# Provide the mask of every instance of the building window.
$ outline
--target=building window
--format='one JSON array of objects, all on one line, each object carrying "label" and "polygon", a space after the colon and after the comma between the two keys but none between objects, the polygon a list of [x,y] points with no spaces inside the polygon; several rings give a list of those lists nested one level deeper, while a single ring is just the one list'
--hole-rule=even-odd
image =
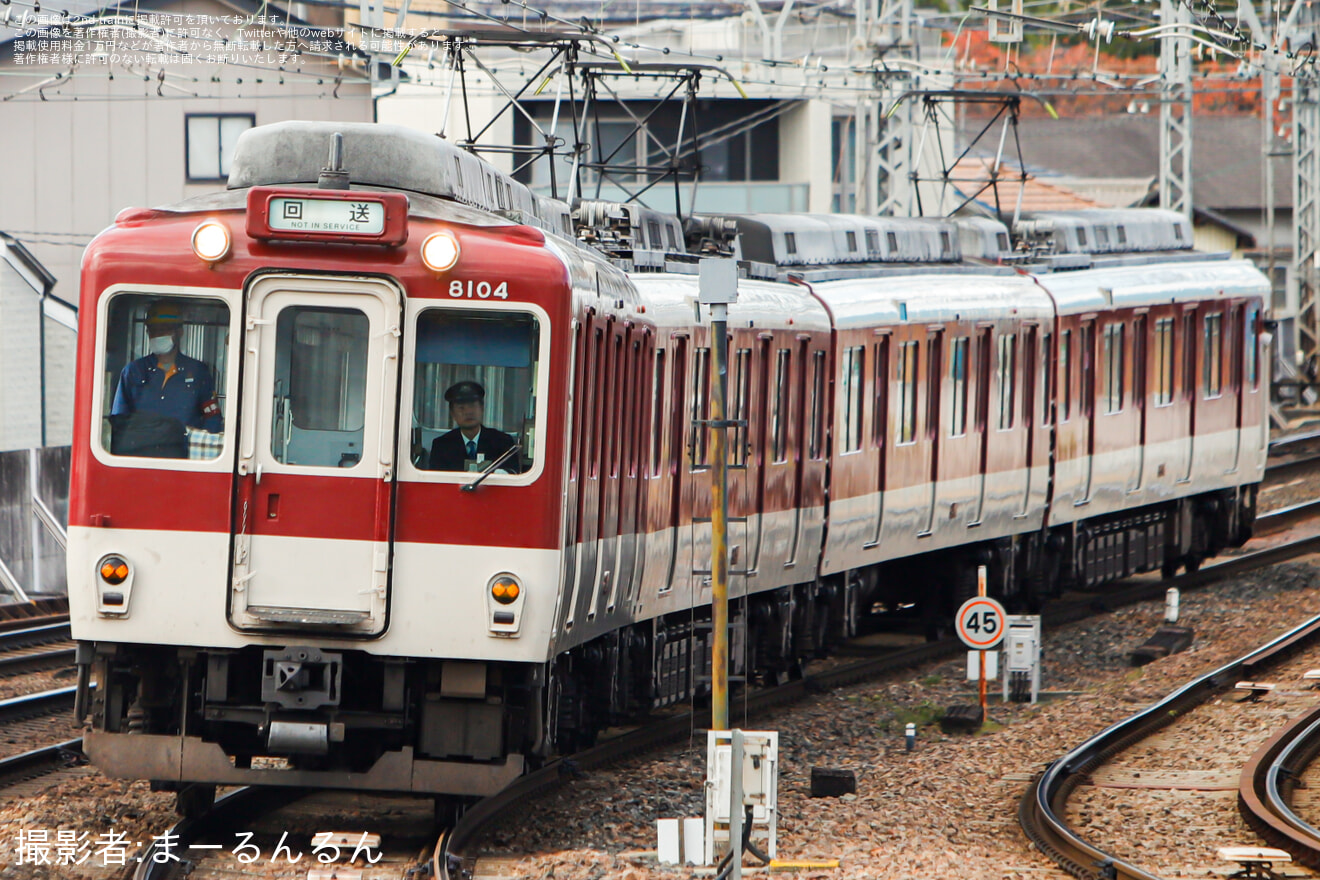
[{"label": "building window", "polygon": [[[842,380],[843,425],[843,452],[851,452],[861,449],[862,433],[862,412],[864,405],[864,346],[848,347],[843,351]],[[877,412],[877,417],[883,416]]]},{"label": "building window", "polygon": [[1222,387],[1222,313],[1206,315],[1204,324],[1203,365],[1203,384],[1205,398],[1219,397]]},{"label": "building window", "polygon": [[1103,333],[1103,347],[1104,369],[1102,380],[1101,396],[1104,401],[1104,410],[1106,414],[1122,411],[1124,389],[1123,385],[1124,337],[1125,325],[1121,323],[1113,323],[1105,326]]},{"label": "building window", "polygon": [[966,433],[966,416],[969,337],[960,337],[953,340],[950,367],[952,397],[952,407],[950,429],[950,437],[960,436]]},{"label": "building window", "polygon": [[228,178],[236,142],[240,134],[255,126],[255,116],[251,114],[190,114],[185,116],[186,136],[186,168],[187,180],[191,182],[203,182],[222,181]]},{"label": "building window", "polygon": [[904,444],[914,442],[917,404],[918,341],[900,343],[898,352],[897,379],[899,398],[900,434],[897,443]]},{"label": "building window", "polygon": [[1156,320],[1155,335],[1155,362],[1156,376],[1154,402],[1156,406],[1168,405],[1172,403],[1174,391],[1174,321],[1171,317]]}]

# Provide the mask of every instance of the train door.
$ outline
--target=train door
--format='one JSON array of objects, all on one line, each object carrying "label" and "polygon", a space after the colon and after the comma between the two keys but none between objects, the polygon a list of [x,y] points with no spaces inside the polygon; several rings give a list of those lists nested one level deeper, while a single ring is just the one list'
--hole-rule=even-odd
[{"label": "train door", "polygon": [[619,560],[606,611],[612,611],[621,600],[626,606],[634,595],[641,571],[642,542],[640,537],[642,500],[643,472],[646,465],[645,420],[648,385],[646,368],[651,356],[645,344],[649,337],[646,331],[629,330],[626,347],[629,364],[629,380],[622,415],[625,420],[625,437],[623,449],[619,522]]},{"label": "train door", "polygon": [[768,467],[772,460],[769,456],[771,390],[773,377],[771,335],[766,333],[758,338],[757,347],[754,423],[752,427],[752,460],[755,471],[752,476],[753,490],[751,520],[748,525],[749,556],[746,568],[753,571],[759,568],[763,534]]},{"label": "train door", "polygon": [[244,380],[240,400],[240,448],[237,466],[238,504],[232,535],[231,621],[243,628],[316,627],[354,635],[376,635],[386,628],[390,562],[402,294],[395,285],[382,280],[267,275],[248,287],[244,337]]},{"label": "train door", "polygon": [[626,419],[622,405],[625,387],[630,378],[626,332],[622,324],[611,319],[608,323],[605,339],[606,351],[599,422],[596,427],[600,434],[601,443],[598,510],[598,566],[589,618],[606,611],[605,602],[611,610],[614,604],[615,584],[620,576],[621,544],[619,525],[623,476],[622,459]]},{"label": "train door", "polygon": [[943,329],[936,329],[928,335],[927,346],[926,419],[925,432],[927,440],[925,444],[929,458],[926,470],[929,478],[930,488],[925,518],[919,534],[930,535],[933,531],[935,514],[938,501],[940,455],[940,437],[943,342]]},{"label": "train door", "polygon": [[727,430],[728,495],[729,503],[728,540],[731,571],[744,571],[750,566],[754,494],[755,464],[749,453],[749,424],[752,393],[753,366],[752,349],[736,347],[731,343],[731,359],[725,417],[741,424]]},{"label": "train door", "polygon": [[711,523],[712,501],[711,495],[712,473],[710,462],[710,433],[709,429],[711,381],[711,348],[706,346],[694,348],[692,363],[692,386],[687,417],[688,459],[689,463],[687,492],[689,492],[691,565],[695,588],[699,589],[709,580],[712,567],[712,527]]},{"label": "train door", "polygon": [[1080,387],[1080,416],[1084,423],[1083,428],[1086,438],[1078,504],[1088,502],[1091,496],[1096,445],[1096,341],[1094,316],[1083,320],[1079,325]]},{"label": "train door", "polygon": [[1139,490],[1143,483],[1146,452],[1147,422],[1147,374],[1147,344],[1148,322],[1147,316],[1143,314],[1136,317],[1133,322],[1133,342],[1132,351],[1133,373],[1132,389],[1133,417],[1134,421],[1132,444],[1135,451],[1135,459],[1132,476],[1126,488],[1128,493],[1133,493]]},{"label": "train door", "polygon": [[1226,472],[1234,474],[1239,468],[1242,445],[1241,435],[1244,419],[1245,388],[1243,383],[1245,338],[1244,327],[1245,306],[1240,304],[1232,307],[1229,313],[1229,325],[1226,329],[1231,348],[1229,389],[1234,398],[1234,413],[1233,450],[1230,469]]},{"label": "train door", "polygon": [[888,451],[890,350],[890,335],[886,332],[874,344],[872,361],[874,365],[874,390],[872,412],[872,444],[876,451],[877,480],[876,485],[876,512],[872,537],[865,546],[869,548],[879,544],[884,521]]},{"label": "train door", "polygon": [[1031,508],[1032,480],[1032,468],[1035,456],[1036,396],[1037,383],[1036,377],[1039,366],[1037,355],[1038,337],[1038,326],[1028,325],[1023,328],[1023,347],[1021,360],[1022,370],[1022,403],[1025,456],[1024,460],[1023,505],[1016,515],[1019,519],[1027,516]]},{"label": "train door", "polygon": [[790,446],[794,462],[792,500],[793,522],[790,549],[785,566],[796,564],[802,523],[803,486],[808,453],[807,447],[806,424],[809,339],[799,337],[794,403],[793,424],[793,435]]},{"label": "train door", "polygon": [[1194,459],[1196,447],[1196,414],[1198,403],[1197,386],[1198,364],[1197,349],[1199,336],[1198,329],[1198,310],[1193,307],[1185,312],[1182,319],[1182,383],[1181,388],[1186,417],[1183,427],[1182,443],[1185,449],[1185,468],[1178,478],[1178,483],[1186,483],[1191,481],[1194,471]]},{"label": "train door", "polygon": [[993,327],[983,326],[977,329],[975,428],[978,434],[978,464],[975,479],[978,485],[975,495],[975,508],[969,512],[967,521],[968,525],[979,525],[982,519],[985,499],[986,475],[988,465],[990,432],[989,425],[990,396],[991,392]]},{"label": "train door", "polygon": [[667,500],[668,516],[666,524],[669,544],[667,572],[661,590],[673,589],[678,569],[679,532],[683,514],[682,501],[688,479],[684,446],[686,434],[687,380],[687,354],[689,349],[687,336],[674,337],[672,352],[672,377],[669,387],[668,434],[667,455],[663,464],[669,471],[669,496]]},{"label": "train door", "polygon": [[583,351],[574,380],[577,391],[576,406],[579,412],[577,443],[577,502],[574,517],[576,524],[576,571],[566,624],[571,627],[579,617],[579,606],[583,593],[590,595],[595,583],[598,546],[598,517],[600,442],[597,427],[600,415],[600,385],[604,372],[600,367],[604,346],[604,330],[594,315],[589,313],[582,326]]}]

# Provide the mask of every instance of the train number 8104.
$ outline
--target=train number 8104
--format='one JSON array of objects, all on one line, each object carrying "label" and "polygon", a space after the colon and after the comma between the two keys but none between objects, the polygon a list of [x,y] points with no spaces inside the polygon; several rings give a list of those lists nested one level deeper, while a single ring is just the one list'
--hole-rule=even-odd
[{"label": "train number 8104", "polygon": [[454,280],[449,284],[449,295],[453,298],[479,298],[484,299],[491,298],[504,299],[508,298],[507,282],[501,282],[495,287],[490,282],[484,281],[475,282],[471,280],[466,281]]}]

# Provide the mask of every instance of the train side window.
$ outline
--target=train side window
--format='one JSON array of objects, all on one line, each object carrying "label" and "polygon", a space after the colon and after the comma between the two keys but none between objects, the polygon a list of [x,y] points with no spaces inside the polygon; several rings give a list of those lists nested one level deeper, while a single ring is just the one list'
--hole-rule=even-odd
[{"label": "train side window", "polygon": [[818,351],[813,354],[809,440],[809,457],[814,460],[822,458],[824,449],[824,419],[823,414],[825,399],[825,352]]},{"label": "train side window", "polygon": [[777,463],[785,461],[787,457],[787,431],[789,416],[791,349],[780,348],[777,353],[774,403],[772,413],[773,461]]},{"label": "train side window", "polygon": [[884,336],[875,346],[873,355],[874,371],[873,443],[876,448],[882,448],[885,443],[889,419],[888,408],[890,349],[890,341],[888,336]]},{"label": "train side window", "polygon": [[[733,394],[732,418],[736,421],[747,422],[749,418],[751,391],[751,349],[737,349],[735,357],[735,372]],[[748,425],[744,424],[732,429],[729,433],[728,461],[732,467],[746,467],[749,430]]]},{"label": "train side window", "polygon": [[708,429],[705,423],[709,418],[710,348],[701,347],[694,350],[694,387],[692,401],[692,463],[694,468],[708,465]]},{"label": "train side window", "polygon": [[662,445],[664,422],[664,391],[666,352],[662,347],[655,351],[652,377],[651,402],[651,445],[650,458],[652,476],[658,476],[661,472]]},{"label": "train side window", "polygon": [[1014,425],[1014,416],[1016,365],[1017,352],[1016,341],[1016,334],[1004,334],[999,337],[998,344],[997,376],[998,382],[998,430],[1011,430]]},{"label": "train side window", "polygon": [[1245,334],[1247,383],[1252,391],[1259,390],[1259,311],[1253,308],[1247,312],[1244,330]]},{"label": "train side window", "polygon": [[863,411],[865,398],[864,379],[864,358],[865,346],[847,347],[843,353],[841,390],[843,422],[842,452],[853,452],[861,449],[862,437]]},{"label": "train side window", "polygon": [[1073,390],[1072,338],[1073,330],[1065,330],[1060,334],[1059,349],[1059,362],[1062,373],[1060,384],[1060,400],[1062,407],[1059,417],[1059,422],[1065,422],[1069,420],[1071,415]]},{"label": "train side window", "polygon": [[899,344],[896,376],[899,398],[899,436],[897,441],[900,445],[915,442],[917,407],[918,341],[910,341]]},{"label": "train side window", "polygon": [[1222,391],[1222,328],[1223,316],[1221,312],[1205,316],[1204,323],[1203,356],[1203,388],[1205,399],[1221,396]]},{"label": "train side window", "polygon": [[105,325],[100,439],[102,448],[114,456],[206,460],[218,458],[224,448],[227,401],[226,386],[229,355],[230,306],[214,297],[167,296],[121,293],[110,300]]},{"label": "train side window", "polygon": [[1042,344],[1040,353],[1042,384],[1042,415],[1041,424],[1046,427],[1051,423],[1052,413],[1053,389],[1052,385],[1053,375],[1053,368],[1051,357],[1053,334],[1047,333],[1042,336]]},{"label": "train side window", "polygon": [[1155,374],[1154,405],[1159,406],[1171,405],[1173,399],[1174,389],[1174,322],[1172,318],[1162,318],[1156,320],[1155,333]]},{"label": "train side window", "polygon": [[[530,469],[539,451],[539,435],[535,421],[541,328],[536,317],[529,313],[500,310],[429,308],[418,314],[412,426],[413,464],[422,469],[445,471],[481,470],[515,444],[521,445],[497,471],[515,475]],[[463,405],[472,406],[473,385],[480,389],[476,426],[472,424],[472,415]],[[475,441],[475,453],[469,454],[468,441]],[[600,330],[595,329],[597,350]],[[587,404],[580,399],[575,406]]]},{"label": "train side window", "polygon": [[948,436],[955,437],[966,434],[968,355],[970,339],[966,337],[954,338],[951,349],[950,368],[951,389],[952,393],[950,431]]},{"label": "train side window", "polygon": [[1124,388],[1124,367],[1125,323],[1112,323],[1105,326],[1103,332],[1103,367],[1101,395],[1104,402],[1104,413],[1109,414],[1120,412],[1123,408]]}]

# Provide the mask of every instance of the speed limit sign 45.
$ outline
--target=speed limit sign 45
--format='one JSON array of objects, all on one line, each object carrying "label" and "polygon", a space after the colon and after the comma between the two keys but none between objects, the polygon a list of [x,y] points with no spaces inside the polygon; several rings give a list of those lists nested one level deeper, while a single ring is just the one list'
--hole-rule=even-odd
[{"label": "speed limit sign 45", "polygon": [[987,650],[995,647],[1004,639],[1006,615],[1004,607],[996,600],[986,597],[974,597],[964,602],[957,613],[956,623],[958,635],[965,645],[974,650]]}]

